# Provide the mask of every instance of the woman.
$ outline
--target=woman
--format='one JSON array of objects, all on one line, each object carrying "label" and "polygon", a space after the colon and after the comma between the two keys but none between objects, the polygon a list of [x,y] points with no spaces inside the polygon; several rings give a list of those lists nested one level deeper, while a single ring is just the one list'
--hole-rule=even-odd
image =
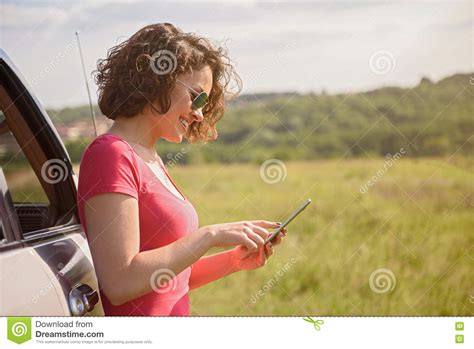
[{"label": "woman", "polygon": [[[81,221],[84,225],[98,278],[105,315],[169,315],[180,316],[189,315],[189,291],[237,271],[259,268],[273,252],[271,243],[264,244],[264,239],[270,234],[267,229],[279,227],[279,223],[257,220],[210,225],[199,228],[197,213],[186,197],[173,182],[155,150],[155,143],[160,139],[179,144],[185,136],[190,142],[209,142],[217,137],[215,125],[222,116],[224,108],[224,99],[229,84],[234,78],[240,87],[240,80],[222,49],[214,46],[209,40],[190,33],[185,33],[171,24],[155,24],[141,29],[128,40],[110,49],[106,59],[99,60],[95,78],[99,88],[99,106],[103,114],[115,122],[108,131],[91,142],[82,156],[78,190],[78,205]],[[212,247],[235,247],[224,252],[202,257]],[[273,241],[273,246],[279,244],[286,230]]]}]

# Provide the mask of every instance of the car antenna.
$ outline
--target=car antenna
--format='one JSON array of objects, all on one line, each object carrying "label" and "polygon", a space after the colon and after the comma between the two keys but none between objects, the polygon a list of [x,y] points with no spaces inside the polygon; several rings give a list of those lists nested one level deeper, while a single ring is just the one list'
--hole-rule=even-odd
[{"label": "car antenna", "polygon": [[91,117],[93,122],[95,135],[97,138],[97,129],[95,120],[95,116],[92,104],[91,96],[88,81],[82,52],[79,37],[79,31],[76,31],[75,33],[77,41],[80,57],[84,76],[86,88],[87,90],[90,108]]}]

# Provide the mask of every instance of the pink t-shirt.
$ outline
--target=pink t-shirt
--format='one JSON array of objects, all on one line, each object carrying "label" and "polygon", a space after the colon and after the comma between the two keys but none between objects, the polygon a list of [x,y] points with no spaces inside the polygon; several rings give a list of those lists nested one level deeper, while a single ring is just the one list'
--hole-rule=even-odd
[{"label": "pink t-shirt", "polygon": [[[129,195],[137,199],[139,208],[140,251],[155,249],[169,244],[198,229],[198,216],[193,206],[183,194],[184,200],[171,192],[156,176],[152,170],[125,140],[114,134],[103,134],[91,142],[82,155],[80,166],[77,203],[81,221],[87,236],[87,225],[84,212],[84,202],[91,197],[103,193],[117,192]],[[165,286],[119,306],[112,305],[100,289],[100,293],[105,315],[135,316],[146,316],[173,315],[180,316],[189,315],[188,283],[192,267],[188,267],[170,281]],[[166,174],[177,190],[181,193],[169,176],[161,159],[159,161]],[[162,285],[157,279],[156,287]]]}]

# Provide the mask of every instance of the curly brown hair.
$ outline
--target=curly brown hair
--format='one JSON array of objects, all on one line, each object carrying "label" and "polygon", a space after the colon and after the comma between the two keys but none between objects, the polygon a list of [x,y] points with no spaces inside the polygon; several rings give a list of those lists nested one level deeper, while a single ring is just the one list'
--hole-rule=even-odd
[{"label": "curly brown hair", "polygon": [[[98,59],[97,68],[94,72],[95,80],[98,86],[98,103],[101,111],[107,118],[115,120],[117,116],[131,117],[143,111],[145,106],[149,104],[161,114],[165,114],[171,106],[170,94],[175,85],[177,76],[183,73],[190,73],[194,70],[199,70],[206,66],[211,67],[213,84],[207,103],[203,110],[204,120],[199,123],[193,123],[188,131],[187,136],[190,143],[201,142],[205,143],[217,139],[216,123],[223,117],[226,97],[235,96],[242,90],[242,82],[239,76],[235,71],[225,49],[215,45],[207,38],[201,37],[193,33],[186,33],[170,23],[161,23],[145,26],[127,40],[109,49],[105,59]],[[237,91],[232,93],[229,86],[233,80],[237,82]],[[159,106],[154,106],[157,101]]]}]

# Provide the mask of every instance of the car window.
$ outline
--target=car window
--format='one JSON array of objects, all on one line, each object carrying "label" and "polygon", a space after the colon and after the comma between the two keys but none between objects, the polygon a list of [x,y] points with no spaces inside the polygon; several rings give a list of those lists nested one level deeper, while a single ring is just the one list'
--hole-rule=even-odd
[{"label": "car window", "polygon": [[[50,203],[36,175],[27,159],[24,155],[21,148],[12,133],[8,131],[0,134],[0,164],[3,170],[9,191],[13,201],[15,209],[18,215],[19,223],[24,233],[45,228],[45,225],[48,220],[47,207]],[[0,125],[5,118],[4,114],[0,110]]]},{"label": "car window", "polygon": [[3,225],[3,220],[1,216],[0,218],[0,245],[4,244],[5,242],[5,237]]},{"label": "car window", "polygon": [[[14,202],[45,203],[49,203],[46,195],[36,175],[11,132],[7,132],[7,133],[0,135],[0,163],[2,167]],[[0,115],[0,122],[4,117],[2,112]]]}]

